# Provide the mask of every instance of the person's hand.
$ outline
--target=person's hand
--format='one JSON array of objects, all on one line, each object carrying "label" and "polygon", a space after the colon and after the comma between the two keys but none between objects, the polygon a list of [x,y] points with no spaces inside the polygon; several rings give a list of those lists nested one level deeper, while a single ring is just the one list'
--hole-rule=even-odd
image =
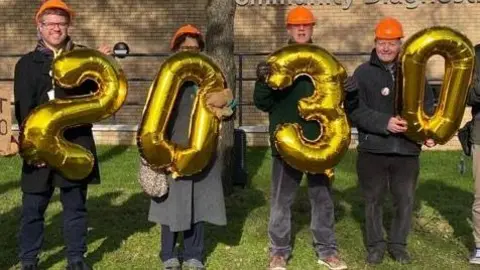
[{"label": "person's hand", "polygon": [[224,90],[205,94],[206,104],[210,110],[219,120],[223,120],[229,117],[233,114],[233,109],[228,106],[233,100],[233,94],[230,88],[222,89]]},{"label": "person's hand", "polygon": [[403,119],[398,116],[394,117],[391,117],[389,121],[386,129],[392,133],[402,133],[406,131],[407,131],[407,122]]},{"label": "person's hand", "polygon": [[233,99],[233,95],[232,91],[228,88],[224,88],[223,91],[208,93],[205,95],[206,101],[207,106],[218,108],[222,108],[228,105]]},{"label": "person's hand", "polygon": [[37,168],[44,168],[46,167],[46,163],[41,161],[40,162],[36,162],[32,163],[33,166]]},{"label": "person's hand", "polygon": [[229,107],[225,106],[227,107],[220,108],[214,107],[208,107],[215,116],[217,118],[220,120],[224,120],[228,118],[233,115],[233,110]]},{"label": "person's hand", "polygon": [[263,61],[257,65],[256,74],[258,80],[264,82],[266,81],[271,72],[271,68],[269,64],[267,62]]},{"label": "person's hand", "polygon": [[102,53],[106,55],[111,55],[113,52],[112,48],[110,46],[106,45],[101,45],[97,50]]},{"label": "person's hand", "polygon": [[31,166],[32,166],[36,168],[43,168],[47,167],[47,166],[46,162],[39,160],[34,160],[36,161],[26,162]]},{"label": "person's hand", "polygon": [[37,160],[38,161],[27,161],[27,164],[33,167],[38,168],[44,168],[48,165],[45,162]]},{"label": "person's hand", "polygon": [[424,145],[428,147],[428,148],[432,148],[432,147],[436,146],[436,142],[432,139],[427,139],[426,141],[425,139]]}]

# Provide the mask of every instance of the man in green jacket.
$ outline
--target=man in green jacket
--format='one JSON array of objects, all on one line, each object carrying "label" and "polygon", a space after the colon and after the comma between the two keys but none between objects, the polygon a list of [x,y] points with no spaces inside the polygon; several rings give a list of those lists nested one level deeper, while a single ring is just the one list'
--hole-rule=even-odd
[{"label": "man in green jacket", "polygon": [[[275,130],[279,124],[288,123],[297,123],[301,125],[305,138],[314,140],[320,135],[320,126],[314,121],[307,121],[300,116],[298,110],[298,100],[313,95],[314,87],[309,78],[305,76],[297,78],[291,86],[285,89],[275,90],[269,87],[265,81],[270,71],[269,65],[262,61],[257,67],[257,80],[254,91],[254,103],[257,108],[269,114],[269,128],[272,150],[273,161],[272,168],[271,201],[269,226],[268,230],[270,242],[270,251],[269,270],[282,270],[286,269],[287,262],[291,254],[291,207],[296,193],[304,173],[293,168],[282,159],[277,151],[273,142]],[[324,174],[307,174],[308,182],[308,193],[312,209],[311,228],[313,235],[313,245],[318,256],[320,265],[324,265],[331,269],[347,269],[346,264],[339,258],[334,231],[334,207],[329,177]],[[300,6],[291,10],[287,17],[287,30],[290,37],[289,43],[296,43],[301,44],[310,43],[315,22],[315,18],[309,9]]]}]

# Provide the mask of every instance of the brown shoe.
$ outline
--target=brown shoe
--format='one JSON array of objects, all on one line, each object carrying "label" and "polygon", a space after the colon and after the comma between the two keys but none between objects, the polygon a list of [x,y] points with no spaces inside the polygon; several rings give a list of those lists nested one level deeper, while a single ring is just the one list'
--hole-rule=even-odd
[{"label": "brown shoe", "polygon": [[282,256],[271,256],[270,259],[268,270],[286,270],[286,261],[284,257]]},{"label": "brown shoe", "polygon": [[338,255],[333,255],[323,259],[319,259],[318,262],[319,264],[324,265],[329,269],[332,270],[342,270],[347,269],[347,267],[346,263],[342,260],[340,259]]}]

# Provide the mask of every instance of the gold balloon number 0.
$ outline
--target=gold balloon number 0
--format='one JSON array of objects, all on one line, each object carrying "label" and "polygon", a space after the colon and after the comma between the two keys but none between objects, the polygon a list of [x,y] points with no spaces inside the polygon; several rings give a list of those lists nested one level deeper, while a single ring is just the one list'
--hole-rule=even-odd
[{"label": "gold balloon number 0", "polygon": [[343,82],[347,75],[343,66],[329,52],[322,48],[311,44],[296,44],[287,46],[271,54],[267,61],[271,67],[271,73],[267,80],[269,86],[279,91],[293,84],[296,77],[303,74],[309,75],[314,85],[314,92],[312,96],[301,99],[298,104],[298,110],[302,118],[309,121],[317,121],[322,128],[322,133],[314,140],[308,140],[303,136],[301,127],[296,123],[287,123],[278,126],[275,132],[275,145],[283,159],[293,167],[304,172],[315,173],[326,173],[331,177],[333,168],[339,162],[347,150],[350,143],[350,127],[342,107],[343,97]]},{"label": "gold balloon number 0", "polygon": [[[407,40],[403,48],[400,58],[402,69],[397,80],[399,89],[397,99],[400,114],[408,123],[407,137],[415,141],[423,141],[430,138],[434,139],[437,143],[444,144],[453,137],[461,123],[464,113],[468,91],[473,75],[475,51],[469,39],[455,30],[445,27],[434,27],[420,31]],[[428,116],[424,110],[425,80],[426,64],[429,58],[434,55],[442,55],[445,60],[445,74],[437,107],[433,116]]]},{"label": "gold balloon number 0", "polygon": [[91,173],[94,163],[94,157],[92,153],[79,145],[66,141],[62,133],[69,127],[96,122],[109,117],[119,110],[126,98],[128,85],[124,73],[114,59],[95,50],[87,49],[80,49],[63,54],[57,57],[52,64],[54,80],[60,86],[64,88],[73,88],[79,86],[89,78],[98,84],[98,90],[91,95],[81,97],[61,98],[52,100],[35,108],[25,120],[21,129],[20,140],[21,155],[28,162],[45,162],[70,180],[80,180],[85,178]]},{"label": "gold balloon number 0", "polygon": [[[225,83],[224,77],[218,66],[209,58],[202,54],[190,52],[180,52],[169,57],[162,65],[150,89],[137,135],[137,144],[142,156],[152,168],[172,173],[173,178],[191,175],[199,172],[208,165],[216,149],[220,122],[208,108],[205,102],[205,97],[207,93],[223,90]],[[189,143],[187,148],[174,143],[166,136],[168,124],[178,93],[183,84],[188,81],[195,83],[198,87],[191,115],[189,130]]]}]

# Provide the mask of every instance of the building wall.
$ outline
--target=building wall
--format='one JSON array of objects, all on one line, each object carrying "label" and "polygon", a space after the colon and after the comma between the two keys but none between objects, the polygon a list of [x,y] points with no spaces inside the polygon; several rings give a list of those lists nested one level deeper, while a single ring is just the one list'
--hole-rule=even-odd
[{"label": "building wall", "polygon": [[[392,16],[398,18],[403,24],[407,37],[422,29],[436,25],[446,25],[458,30],[468,36],[474,44],[480,43],[480,31],[475,19],[480,16],[480,5],[472,0],[407,0],[378,0],[339,0],[333,1],[317,0],[236,0],[237,6],[235,18],[235,52],[240,53],[271,52],[284,46],[288,38],[284,26],[286,12],[298,3],[306,3],[313,11],[317,19],[314,35],[314,43],[334,52],[350,73],[362,62],[369,58],[361,53],[371,52],[373,37],[373,30],[377,21],[384,16]],[[185,23],[193,23],[205,31],[206,18],[205,11],[206,0],[180,0],[174,1],[154,0],[129,1],[125,0],[71,0],[66,2],[77,12],[70,33],[76,42],[93,47],[97,47],[103,44],[112,45],[120,41],[126,42],[133,53],[150,53],[167,52],[170,39],[177,27]],[[23,54],[34,48],[36,40],[36,30],[34,22],[34,14],[41,1],[21,0],[0,0],[0,21],[1,25],[0,54]],[[158,71],[164,57],[131,57],[119,61],[124,68],[128,77],[147,80],[140,82],[130,82],[130,91],[127,103],[116,116],[113,123],[135,125],[139,123],[141,114],[150,82]],[[260,112],[251,104],[252,100],[253,81],[243,82],[242,93],[242,125],[263,125],[267,123],[266,115]],[[103,142],[133,142],[133,132],[116,132],[98,131],[98,139]],[[444,67],[442,57],[433,57],[429,63],[427,75],[432,79],[442,79]],[[14,65],[18,58],[19,57],[0,57],[0,78],[12,78]],[[245,56],[242,60],[243,76],[253,78],[255,66],[265,56]],[[252,144],[263,144],[267,142],[265,135],[251,134],[248,141]],[[9,81],[0,83],[0,87],[11,89],[12,85]],[[358,54],[346,56],[341,53]],[[112,123],[111,119],[102,123]],[[239,118],[237,114],[237,126]]]}]

